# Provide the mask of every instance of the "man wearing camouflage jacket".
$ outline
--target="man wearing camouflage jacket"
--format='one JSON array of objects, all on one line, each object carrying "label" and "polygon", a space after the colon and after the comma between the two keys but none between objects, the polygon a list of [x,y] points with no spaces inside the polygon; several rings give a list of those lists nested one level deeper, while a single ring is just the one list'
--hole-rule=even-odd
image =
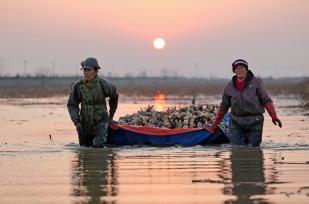
[{"label": "man wearing camouflage jacket", "polygon": [[[82,146],[103,147],[107,140],[108,127],[110,120],[111,122],[118,106],[118,96],[115,85],[106,80],[97,76],[100,66],[95,58],[88,58],[81,62],[84,78],[74,83],[71,90],[67,105],[71,119],[75,126],[78,133],[79,143]],[[106,98],[109,98],[109,112],[108,114],[106,103]]]}]

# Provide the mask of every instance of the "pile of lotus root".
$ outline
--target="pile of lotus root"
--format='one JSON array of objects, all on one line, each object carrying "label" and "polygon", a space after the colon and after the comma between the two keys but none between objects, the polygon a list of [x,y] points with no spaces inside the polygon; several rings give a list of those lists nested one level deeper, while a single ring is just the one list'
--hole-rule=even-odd
[{"label": "pile of lotus root", "polygon": [[[170,107],[165,111],[156,111],[153,106],[148,105],[148,107],[140,110],[136,113],[129,115],[124,116],[119,118],[119,124],[124,125],[131,125],[151,127],[166,128],[170,129],[181,128],[202,128],[204,124],[212,124],[212,121],[216,115],[217,110],[218,106],[212,104],[208,105],[192,105],[185,107]],[[226,128],[223,122],[221,122],[220,127]]]}]

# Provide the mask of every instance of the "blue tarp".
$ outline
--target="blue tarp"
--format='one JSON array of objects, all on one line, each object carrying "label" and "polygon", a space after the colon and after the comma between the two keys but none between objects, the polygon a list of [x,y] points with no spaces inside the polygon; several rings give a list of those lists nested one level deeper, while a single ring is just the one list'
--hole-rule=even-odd
[{"label": "blue tarp", "polygon": [[[109,129],[109,134],[108,143],[115,145],[152,145],[165,146],[176,145],[189,146],[211,144],[220,144],[229,142],[228,137],[228,132],[222,130],[216,135],[204,129],[200,128],[176,129],[167,129],[155,128],[143,127],[126,125],[112,124]],[[228,113],[224,118],[224,122],[228,125],[230,116]]]}]

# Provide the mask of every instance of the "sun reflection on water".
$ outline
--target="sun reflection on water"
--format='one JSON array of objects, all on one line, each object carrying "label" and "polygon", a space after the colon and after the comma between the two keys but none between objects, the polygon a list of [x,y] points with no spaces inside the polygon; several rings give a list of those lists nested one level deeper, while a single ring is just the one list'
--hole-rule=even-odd
[{"label": "sun reflection on water", "polygon": [[157,90],[156,93],[153,98],[154,100],[154,104],[155,104],[154,106],[155,110],[159,111],[163,111],[166,107],[166,95],[162,92],[159,90]]}]

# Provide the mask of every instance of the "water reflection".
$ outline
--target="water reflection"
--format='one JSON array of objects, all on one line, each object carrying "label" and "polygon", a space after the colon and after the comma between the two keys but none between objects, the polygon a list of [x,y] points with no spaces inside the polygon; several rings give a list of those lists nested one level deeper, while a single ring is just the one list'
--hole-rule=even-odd
[{"label": "water reflection", "polygon": [[116,203],[111,197],[117,196],[118,192],[116,175],[114,159],[115,155],[111,149],[97,149],[85,148],[77,151],[75,156],[72,162],[72,184],[73,190],[72,195],[77,198],[76,203]]},{"label": "water reflection", "polygon": [[220,149],[207,150],[203,148],[171,148],[140,147],[132,148],[96,149],[86,148],[77,150],[76,154],[72,162],[72,182],[73,190],[72,194],[75,198],[76,203],[196,203],[201,203],[213,199],[218,203],[269,203],[265,195],[274,193],[274,187],[269,187],[278,181],[278,173],[274,164],[273,155],[269,153],[265,154],[261,149],[253,148],[240,148],[229,151],[220,151]]},{"label": "water reflection", "polygon": [[159,90],[157,90],[153,98],[154,100],[155,108],[154,106],[155,110],[160,111],[164,111],[164,110],[166,106],[166,95],[162,92]]},{"label": "water reflection", "polygon": [[264,169],[264,160],[263,151],[258,148],[236,148],[231,150],[230,159],[231,165],[231,185],[224,187],[224,194],[234,195],[236,199],[230,199],[225,201],[225,203],[269,203],[263,196],[266,192],[266,185]]}]

